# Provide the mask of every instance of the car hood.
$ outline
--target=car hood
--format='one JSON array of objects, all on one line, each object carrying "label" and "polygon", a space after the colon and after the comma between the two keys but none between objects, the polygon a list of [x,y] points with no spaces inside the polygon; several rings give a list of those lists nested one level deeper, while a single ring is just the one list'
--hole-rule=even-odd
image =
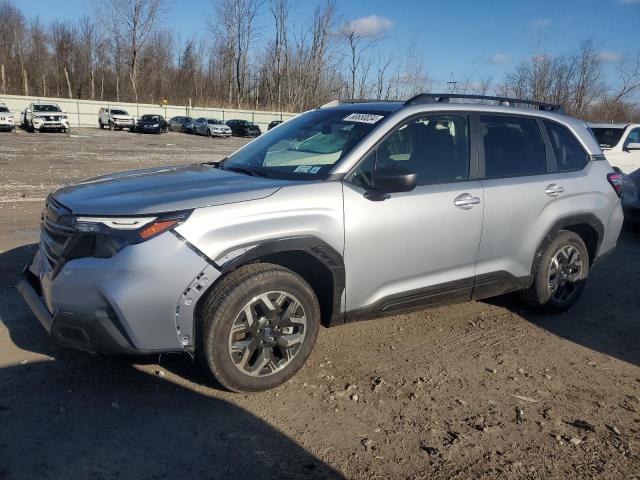
[{"label": "car hood", "polygon": [[91,215],[132,215],[167,212],[260,199],[275,193],[287,181],[256,177],[222,170],[206,164],[195,164],[130,171],[93,178],[59,189],[53,195],[56,200],[71,210],[74,214]]},{"label": "car hood", "polygon": [[133,118],[132,116],[120,115],[111,115],[112,118],[118,120],[132,120]]},{"label": "car hood", "polygon": [[162,123],[162,120],[138,120],[138,124],[148,124],[153,125]]}]

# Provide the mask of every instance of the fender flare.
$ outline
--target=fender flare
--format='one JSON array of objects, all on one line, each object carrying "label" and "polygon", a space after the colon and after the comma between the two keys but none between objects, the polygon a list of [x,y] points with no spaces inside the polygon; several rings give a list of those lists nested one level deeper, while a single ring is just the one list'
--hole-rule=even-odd
[{"label": "fender flare", "polygon": [[558,231],[579,224],[586,224],[590,226],[596,231],[597,237],[597,244],[594,253],[594,257],[589,259],[592,265],[595,260],[604,236],[604,226],[600,220],[594,215],[589,213],[571,215],[558,219],[547,232],[540,242],[535,254],[532,264],[530,278],[533,279],[536,273],[544,251],[551,240],[552,235]]},{"label": "fender flare", "polygon": [[325,267],[331,275],[333,287],[331,294],[331,304],[328,308],[323,320],[323,324],[330,326],[344,323],[343,298],[345,294],[346,279],[344,262],[342,254],[320,238],[313,236],[294,236],[268,240],[259,244],[221,266],[222,277],[227,273],[249,263],[272,256],[285,254],[289,252],[303,252],[313,257]]}]

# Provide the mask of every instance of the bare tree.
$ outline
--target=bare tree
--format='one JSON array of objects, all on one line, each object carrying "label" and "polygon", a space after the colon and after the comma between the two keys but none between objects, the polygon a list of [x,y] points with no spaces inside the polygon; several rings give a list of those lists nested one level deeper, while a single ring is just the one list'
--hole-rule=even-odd
[{"label": "bare tree", "polygon": [[351,98],[356,98],[356,85],[358,75],[364,73],[360,71],[366,52],[383,38],[386,31],[390,26],[388,21],[375,16],[371,16],[344,23],[338,31],[337,35],[346,46],[348,59],[348,65],[350,77],[350,94]]},{"label": "bare tree", "polygon": [[[400,38],[395,49],[383,44],[391,22],[372,15],[336,25],[339,14],[337,0],[321,0],[309,22],[294,14],[294,0],[226,0],[214,0],[210,30],[216,36],[195,34],[184,42],[171,28],[160,28],[164,3],[160,0],[102,0],[97,9],[101,17],[85,17],[75,21],[42,22],[25,16],[17,6],[17,0],[0,0],[0,93],[100,99],[106,101],[140,101],[156,103],[166,99],[172,103],[203,106],[259,108],[298,111],[312,108],[335,98],[372,96],[381,99],[402,99],[432,89],[428,66],[421,54],[420,42],[414,34],[406,44]],[[640,88],[640,53],[628,54],[613,66],[619,74],[605,79],[602,57],[594,40],[588,40],[564,54],[549,54],[540,44],[530,57],[518,64],[500,82],[493,82],[491,78],[460,74],[456,90],[487,94],[491,89],[502,95],[560,103],[572,114],[587,119],[630,121],[640,120],[640,110],[637,105]]]},{"label": "bare tree", "polygon": [[262,5],[262,0],[230,0],[216,3],[216,13],[220,23],[216,27],[217,33],[228,47],[226,54],[233,63],[234,70],[236,107],[240,108],[246,93],[250,52],[257,39],[258,29],[256,20]]},{"label": "bare tree", "polygon": [[121,44],[127,53],[128,59],[129,75],[136,103],[138,99],[138,61],[140,53],[159,21],[164,5],[162,0],[96,0],[100,14],[104,20],[103,24],[107,30],[114,37],[115,41]]}]

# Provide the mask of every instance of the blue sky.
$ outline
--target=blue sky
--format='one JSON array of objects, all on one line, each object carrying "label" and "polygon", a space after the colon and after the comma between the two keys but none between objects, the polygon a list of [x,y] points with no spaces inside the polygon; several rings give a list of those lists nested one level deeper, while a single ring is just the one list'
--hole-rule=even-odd
[{"label": "blue sky", "polygon": [[[338,0],[338,7],[341,21],[350,21],[373,15],[387,25],[386,38],[380,48],[388,54],[411,41],[422,55],[437,88],[445,84],[452,74],[457,81],[476,80],[482,76],[491,76],[495,84],[502,80],[504,73],[529,56],[540,46],[549,53],[559,53],[571,51],[584,39],[594,36],[605,60],[605,72],[610,82],[615,82],[616,77],[612,61],[621,55],[640,51],[640,0],[486,0],[437,0]],[[208,0],[169,0],[170,19],[164,25],[180,31],[182,39],[206,34],[207,22],[213,10]],[[16,3],[27,16],[38,16],[44,21],[55,19],[74,19],[93,11],[91,0],[23,0]],[[293,20],[301,25],[311,17],[315,6],[323,0],[294,0]],[[270,20],[266,15],[263,20],[266,26]]]}]

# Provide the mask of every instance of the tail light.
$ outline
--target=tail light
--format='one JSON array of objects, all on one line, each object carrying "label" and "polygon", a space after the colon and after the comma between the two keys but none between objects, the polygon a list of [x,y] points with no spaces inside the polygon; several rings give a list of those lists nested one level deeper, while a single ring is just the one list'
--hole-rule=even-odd
[{"label": "tail light", "polygon": [[623,177],[620,173],[609,173],[607,176],[607,180],[615,191],[619,198],[622,194]]}]

